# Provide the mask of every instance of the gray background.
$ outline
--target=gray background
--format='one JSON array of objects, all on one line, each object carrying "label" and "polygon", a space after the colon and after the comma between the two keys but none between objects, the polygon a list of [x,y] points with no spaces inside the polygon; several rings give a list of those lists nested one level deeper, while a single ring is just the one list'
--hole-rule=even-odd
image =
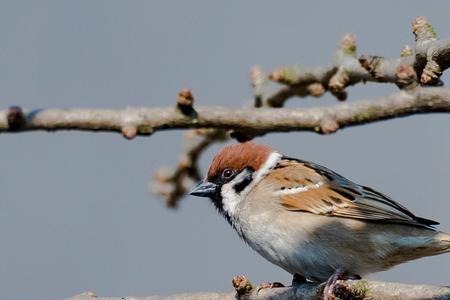
[{"label": "gray background", "polygon": [[[256,63],[268,70],[283,64],[322,65],[330,61],[340,37],[347,32],[355,33],[358,40],[358,52],[396,57],[405,43],[414,44],[410,24],[416,15],[426,15],[442,37],[450,36],[449,7],[447,1],[284,1],[2,1],[0,5],[0,102],[3,109],[14,103],[29,108],[64,107],[172,106],[181,87],[192,87],[198,104],[237,106],[251,98],[247,77],[249,68]],[[187,197],[176,211],[166,209],[162,201],[149,193],[148,184],[155,170],[162,165],[174,165],[182,146],[182,132],[174,131],[128,141],[116,134],[68,132],[48,133],[1,134],[0,213],[0,299],[56,299],[90,290],[100,295],[137,295],[214,290],[231,291],[230,278],[243,273],[256,282],[275,280],[290,283],[290,275],[261,258],[245,245],[204,199]],[[272,134],[256,140],[269,144],[287,154],[324,164],[358,182],[370,185],[390,195],[420,215],[442,221],[441,230],[450,231],[450,143],[448,115],[423,115],[347,129],[330,136],[321,136],[310,133]],[[375,275],[376,279],[414,283],[450,284],[450,254],[415,261]],[[380,96],[395,90],[394,86],[368,83],[350,89],[350,101]],[[327,96],[320,99],[291,100],[288,107],[335,104],[335,100]],[[207,151],[201,161],[204,171],[218,146]]]}]

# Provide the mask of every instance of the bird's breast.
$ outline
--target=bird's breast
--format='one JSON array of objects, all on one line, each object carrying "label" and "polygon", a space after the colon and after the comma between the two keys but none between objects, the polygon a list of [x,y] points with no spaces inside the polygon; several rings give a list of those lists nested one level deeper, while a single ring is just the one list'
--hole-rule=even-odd
[{"label": "bird's breast", "polygon": [[308,245],[311,242],[309,234],[312,225],[305,222],[299,222],[293,227],[280,216],[275,215],[273,213],[260,213],[242,217],[236,222],[240,225],[235,226],[237,232],[249,245],[252,248],[269,261],[281,267],[292,274],[297,273],[299,268],[303,265],[303,261],[314,260],[319,258],[308,258],[312,255],[316,256],[318,253],[308,252]]}]

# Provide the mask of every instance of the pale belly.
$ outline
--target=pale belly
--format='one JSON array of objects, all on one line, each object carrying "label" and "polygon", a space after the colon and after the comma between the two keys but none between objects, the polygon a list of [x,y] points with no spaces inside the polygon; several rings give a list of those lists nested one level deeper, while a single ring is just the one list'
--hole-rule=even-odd
[{"label": "pale belly", "polygon": [[[284,220],[277,223],[274,219],[263,215],[253,216],[245,220],[237,230],[245,241],[256,251],[269,261],[292,274],[299,274],[313,281],[326,281],[338,268],[342,268],[353,274],[363,275],[386,269],[378,263],[380,254],[368,245],[368,241],[371,237],[366,236],[359,231],[355,234],[354,230],[340,223],[336,224],[333,218],[313,215],[296,212],[295,218],[302,221],[296,222],[291,222]],[[325,224],[323,218],[327,218]],[[288,228],[286,224],[291,224]]]}]

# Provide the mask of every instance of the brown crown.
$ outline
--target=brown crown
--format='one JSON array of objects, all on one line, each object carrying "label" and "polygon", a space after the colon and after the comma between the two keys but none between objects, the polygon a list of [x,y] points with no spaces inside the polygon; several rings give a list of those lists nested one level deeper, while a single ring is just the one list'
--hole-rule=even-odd
[{"label": "brown crown", "polygon": [[225,169],[241,170],[247,167],[250,167],[257,170],[264,164],[268,157],[273,151],[270,147],[250,142],[249,142],[226,146],[214,157],[208,172],[208,178],[212,178],[218,175]]}]

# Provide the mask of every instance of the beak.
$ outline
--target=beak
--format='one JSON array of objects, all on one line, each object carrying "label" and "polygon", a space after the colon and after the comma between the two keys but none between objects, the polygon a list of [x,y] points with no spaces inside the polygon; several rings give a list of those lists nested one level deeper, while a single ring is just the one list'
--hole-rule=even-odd
[{"label": "beak", "polygon": [[218,186],[215,184],[207,181],[203,181],[203,182],[198,183],[192,190],[189,194],[194,196],[203,197],[211,197],[216,193]]}]

